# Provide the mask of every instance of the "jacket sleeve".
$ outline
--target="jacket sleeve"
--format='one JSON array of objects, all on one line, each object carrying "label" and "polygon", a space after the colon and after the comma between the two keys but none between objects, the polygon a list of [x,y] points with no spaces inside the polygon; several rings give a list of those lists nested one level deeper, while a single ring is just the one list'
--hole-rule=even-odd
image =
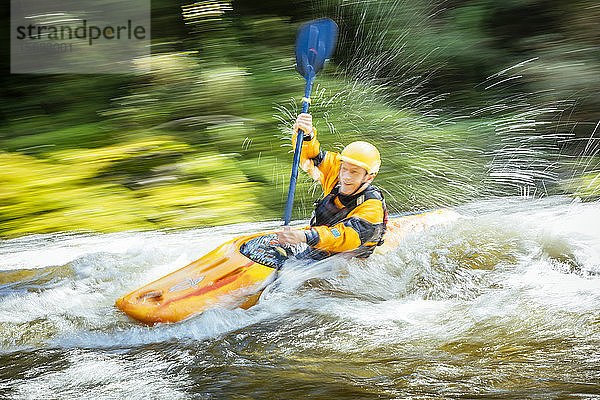
[{"label": "jacket sleeve", "polygon": [[[335,152],[323,151],[317,137],[317,131],[315,127],[312,136],[310,140],[305,139],[302,144],[300,160],[300,167],[311,176],[314,180],[319,181],[326,192],[330,191],[337,180],[337,176],[339,169],[339,154]],[[295,149],[296,143],[296,133],[293,136],[293,146]]]},{"label": "jacket sleeve", "polygon": [[378,240],[383,228],[384,218],[384,214],[382,202],[376,199],[369,199],[354,209],[344,220],[332,227],[322,226],[313,227],[306,231],[307,244],[312,247],[322,250],[333,252],[342,252],[355,250],[362,245],[375,245],[374,241]]}]

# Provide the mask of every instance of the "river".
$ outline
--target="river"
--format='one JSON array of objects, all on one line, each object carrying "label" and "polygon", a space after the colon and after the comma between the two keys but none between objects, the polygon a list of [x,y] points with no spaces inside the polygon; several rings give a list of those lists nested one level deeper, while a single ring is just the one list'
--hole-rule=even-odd
[{"label": "river", "polygon": [[541,199],[503,198],[471,202],[455,209],[463,216],[455,222],[412,234],[395,250],[384,255],[375,255],[365,261],[333,259],[310,266],[287,265],[256,306],[248,310],[215,309],[180,323],[146,327],[130,320],[112,305],[117,297],[187,264],[222,243],[241,234],[274,228],[275,222],[233,225],[207,229],[131,232],[109,234],[69,233],[36,235],[0,240],[0,399],[136,399],[379,398],[456,398],[525,399],[600,398],[600,202],[582,203],[562,196]]}]

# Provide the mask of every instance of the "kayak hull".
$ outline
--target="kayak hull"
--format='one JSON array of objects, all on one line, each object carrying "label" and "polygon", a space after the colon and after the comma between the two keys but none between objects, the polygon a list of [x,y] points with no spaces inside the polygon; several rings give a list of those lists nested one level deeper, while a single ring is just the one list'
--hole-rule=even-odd
[{"label": "kayak hull", "polygon": [[[256,262],[242,254],[241,247],[253,239],[269,234],[267,231],[257,234],[239,237],[226,243],[197,260],[178,270],[138,289],[118,299],[115,305],[130,317],[145,324],[168,323],[177,322],[198,314],[210,308],[221,307],[232,309],[237,307],[248,308],[256,303],[263,289],[275,279],[277,268]],[[376,254],[383,254],[395,248],[409,233],[425,229],[430,226],[455,220],[459,216],[456,212],[446,209],[442,209],[406,215],[389,219],[384,244],[376,249]]]}]

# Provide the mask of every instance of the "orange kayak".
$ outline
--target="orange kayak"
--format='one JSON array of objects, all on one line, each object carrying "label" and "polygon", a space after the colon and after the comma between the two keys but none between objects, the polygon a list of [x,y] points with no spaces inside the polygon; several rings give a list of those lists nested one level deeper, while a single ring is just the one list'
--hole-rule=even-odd
[{"label": "orange kayak", "polygon": [[[178,322],[216,306],[230,308],[249,308],[257,302],[263,289],[275,279],[277,269],[282,266],[287,258],[285,251],[278,246],[274,233],[265,232],[233,239],[188,265],[138,289],[116,300],[116,306],[132,318],[146,324]],[[399,244],[407,234],[430,226],[455,220],[458,216],[456,212],[446,209],[438,209],[389,219],[384,244],[377,248],[376,253],[384,253],[391,250]]]}]

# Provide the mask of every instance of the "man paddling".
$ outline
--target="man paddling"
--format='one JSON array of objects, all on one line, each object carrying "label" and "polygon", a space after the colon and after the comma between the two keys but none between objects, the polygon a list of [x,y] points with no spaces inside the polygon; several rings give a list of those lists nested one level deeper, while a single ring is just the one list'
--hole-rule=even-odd
[{"label": "man paddling", "polygon": [[345,147],[341,153],[323,151],[316,137],[316,131],[312,124],[312,115],[303,112],[297,118],[294,128],[294,143],[299,128],[304,132],[300,164],[303,170],[320,182],[325,195],[315,203],[315,209],[308,229],[296,230],[287,228],[277,234],[280,243],[293,245],[307,243],[310,249],[298,256],[315,259],[323,259],[337,253],[347,253],[356,257],[366,258],[373,252],[376,246],[382,244],[387,220],[387,212],[384,200],[380,190],[371,184],[378,172],[381,164],[380,155],[374,145],[360,141],[354,142]]}]

